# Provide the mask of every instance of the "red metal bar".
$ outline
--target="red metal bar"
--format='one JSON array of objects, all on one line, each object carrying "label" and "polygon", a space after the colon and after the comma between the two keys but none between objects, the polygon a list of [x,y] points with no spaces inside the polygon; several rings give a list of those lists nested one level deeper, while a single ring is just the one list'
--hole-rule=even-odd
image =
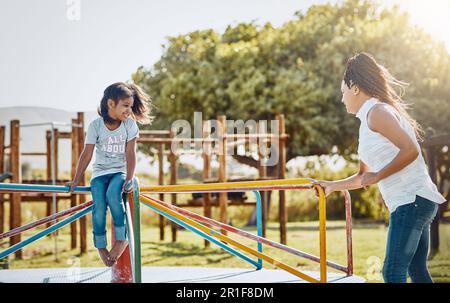
[{"label": "red metal bar", "polygon": [[[0,189],[0,193],[69,193],[60,191],[62,192],[51,190],[39,190],[29,189],[31,190],[21,189],[17,190],[13,189],[8,189],[6,190]],[[75,194],[90,194],[90,192],[86,192],[75,192]]]},{"label": "red metal bar", "polygon": [[83,209],[90,206],[92,204],[92,200],[83,204],[79,205],[58,213],[52,215],[41,219],[39,220],[17,228],[11,230],[2,234],[0,234],[0,240],[2,239],[11,237],[33,228],[44,224],[48,222],[53,221],[64,216],[68,215]]},{"label": "red metal bar", "polygon": [[[132,283],[133,281],[132,270],[132,266],[130,260],[130,248],[129,243],[126,248],[115,264],[112,267],[111,275],[112,275],[111,279],[111,283]],[[132,214],[134,209],[133,200],[133,193],[129,193],[127,196],[128,202],[123,203],[129,203],[131,212]],[[115,238],[114,227],[111,228],[112,245],[114,246],[116,240]]]},{"label": "red metal bar", "polygon": [[[280,249],[293,254],[316,262],[320,262],[320,258],[318,257],[284,245],[267,239],[262,237],[257,236],[247,232],[209,218],[204,217],[197,214],[175,206],[147,196],[145,195],[141,195],[161,205],[186,216],[204,223],[235,233],[239,235],[256,241],[267,245],[276,248]],[[347,273],[347,268],[343,266],[327,260],[327,265],[338,270],[342,271]]]},{"label": "red metal bar", "polygon": [[353,265],[352,244],[352,217],[351,219],[352,214],[351,209],[351,198],[349,193],[348,190],[342,191],[343,194],[345,199],[346,221],[346,227],[347,249],[347,274],[349,275],[353,275]]}]

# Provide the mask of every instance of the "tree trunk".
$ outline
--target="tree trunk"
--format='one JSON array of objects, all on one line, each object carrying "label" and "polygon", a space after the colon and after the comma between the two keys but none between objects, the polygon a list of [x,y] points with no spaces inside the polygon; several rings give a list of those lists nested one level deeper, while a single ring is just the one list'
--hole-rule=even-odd
[{"label": "tree trunk", "polygon": [[[247,165],[256,168],[258,168],[258,161],[250,157],[239,155],[237,155],[235,151],[233,158],[234,159],[241,164]],[[275,166],[267,166],[267,176],[270,177],[279,176],[279,171],[278,173],[279,166],[277,165]],[[246,225],[247,226],[256,226],[256,207],[255,207]],[[266,209],[266,221],[268,221],[270,207],[271,195],[272,191],[269,191],[267,196]],[[265,195],[261,194],[263,202],[264,204],[264,196]]]},{"label": "tree trunk", "polygon": [[[439,248],[439,228],[440,210],[440,206],[437,213],[437,214],[430,227],[430,255],[433,256],[438,252]],[[427,160],[428,164],[429,174],[433,182],[437,185],[437,178],[436,155],[436,146],[429,146],[426,150]],[[435,134],[433,128],[428,128],[426,134],[428,140],[432,138]]]}]

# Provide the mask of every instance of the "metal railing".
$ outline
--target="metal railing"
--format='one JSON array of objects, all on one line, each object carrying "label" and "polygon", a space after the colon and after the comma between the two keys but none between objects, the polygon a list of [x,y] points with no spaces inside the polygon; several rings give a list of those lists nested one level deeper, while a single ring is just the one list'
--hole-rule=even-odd
[{"label": "metal railing", "polygon": [[[136,177],[133,181],[133,190],[124,198],[124,208],[126,213],[127,233],[129,238],[130,260],[132,271],[132,282],[141,283],[141,260],[140,203],[150,208],[157,213],[210,241],[223,249],[253,265],[258,269],[262,268],[263,260],[309,282],[327,282],[327,266],[343,272],[350,277],[353,273],[352,238],[351,205],[349,191],[343,191],[345,202],[347,253],[347,263],[346,267],[326,259],[326,198],[323,189],[312,179],[288,179],[222,183],[195,184],[140,187]],[[296,249],[262,237],[262,212],[260,191],[279,190],[297,190],[300,189],[317,190],[319,199],[319,256],[315,256]],[[145,194],[177,193],[243,192],[243,191],[251,191],[255,194],[257,202],[257,235],[194,213],[148,196]],[[69,217],[49,227],[28,239],[16,244],[0,253],[0,259],[87,214],[92,208],[92,202],[88,202],[7,232],[0,235],[0,239],[12,236],[32,228],[68,215]],[[320,264],[320,278],[316,279],[283,262],[275,259],[264,253],[262,249],[262,244],[311,260]],[[70,190],[67,186],[41,185],[4,183],[0,183],[0,193],[29,192],[66,193]],[[257,250],[227,236],[223,231],[227,231],[257,242]],[[90,187],[75,187],[74,193],[81,194],[90,194]],[[257,257],[256,261],[243,253],[250,254]],[[214,226],[220,230],[214,230]]]}]

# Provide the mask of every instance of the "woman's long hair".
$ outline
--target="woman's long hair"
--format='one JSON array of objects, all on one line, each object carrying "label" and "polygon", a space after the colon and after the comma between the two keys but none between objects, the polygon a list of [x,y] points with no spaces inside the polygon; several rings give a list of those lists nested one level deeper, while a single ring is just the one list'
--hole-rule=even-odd
[{"label": "woman's long hair", "polygon": [[[402,99],[402,97],[408,84],[402,81],[397,80],[385,67],[378,63],[376,61],[372,55],[363,52],[355,55],[348,60],[344,76],[344,83],[350,88],[355,85],[366,94],[392,106],[403,116],[407,119],[414,129],[417,139],[423,140],[423,130],[419,123],[410,116],[407,111],[408,105]],[[400,90],[400,94],[395,91],[394,87],[398,87]]]},{"label": "woman's long hair", "polygon": [[134,84],[129,84],[122,82],[118,82],[108,86],[105,90],[98,109],[98,114],[103,118],[106,123],[112,123],[115,121],[108,115],[108,100],[111,99],[117,104],[120,100],[132,97],[134,101],[132,109],[132,114],[136,121],[142,124],[148,124],[152,122],[151,111],[152,104],[151,103],[151,99],[138,85]]}]

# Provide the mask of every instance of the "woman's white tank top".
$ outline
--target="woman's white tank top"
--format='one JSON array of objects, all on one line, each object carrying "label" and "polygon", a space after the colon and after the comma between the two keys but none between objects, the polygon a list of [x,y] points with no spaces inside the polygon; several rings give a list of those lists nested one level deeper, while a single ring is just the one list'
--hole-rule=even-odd
[{"label": "woman's white tank top", "polygon": [[[399,119],[401,127],[404,129],[414,142],[419,152],[419,156],[411,163],[401,170],[378,182],[379,189],[388,209],[391,213],[395,211],[397,207],[414,202],[417,195],[440,204],[447,201],[439,192],[429,176],[425,162],[421,152],[420,146],[417,141],[414,129],[406,118],[399,114],[392,105],[385,106]],[[399,152],[399,148],[385,137],[379,133],[371,130],[368,125],[367,118],[368,112],[377,104],[381,102],[377,99],[371,98],[364,103],[356,115],[361,121],[359,132],[359,138],[358,153],[361,160],[374,172],[379,171],[391,162]]]}]

